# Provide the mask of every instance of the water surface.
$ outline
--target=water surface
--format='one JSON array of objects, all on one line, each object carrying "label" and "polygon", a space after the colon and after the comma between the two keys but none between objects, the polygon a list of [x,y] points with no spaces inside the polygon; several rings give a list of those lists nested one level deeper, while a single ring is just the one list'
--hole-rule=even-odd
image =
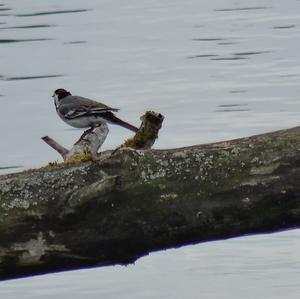
[{"label": "water surface", "polygon": [[194,246],[189,246],[179,249],[156,253],[137,261],[135,265],[124,267],[120,266],[68,272],[13,281],[1,282],[0,287],[1,298],[10,299],[20,298],[25,299],[44,299],[57,298],[96,299],[100,298],[113,299],[123,298],[128,299],[153,298],[170,299],[188,299],[203,298],[207,299],[224,298],[238,298],[249,299],[258,298],[265,299],[282,298],[295,299],[299,298],[300,290],[299,280],[300,274],[300,258],[299,254],[300,246],[300,230],[275,234],[238,238],[225,241],[212,242]]},{"label": "water surface", "polygon": [[[68,89],[75,94],[93,98],[120,108],[120,116],[138,126],[141,113],[148,109],[159,111],[167,117],[156,146],[160,148],[175,147],[240,137],[298,125],[299,63],[299,52],[296,46],[299,34],[299,1],[291,0],[288,5],[281,1],[228,1],[221,0],[210,2],[189,0],[184,6],[180,0],[168,1],[107,1],[77,0],[70,3],[53,0],[44,2],[12,0],[1,3],[2,12],[0,30],[0,84],[1,102],[6,109],[1,109],[0,116],[3,124],[0,129],[0,133],[6,141],[0,144],[0,168],[12,165],[22,165],[26,168],[41,165],[60,158],[54,151],[40,141],[40,137],[46,134],[64,142],[65,147],[70,147],[82,131],[70,130],[56,115],[51,96],[54,89],[61,87]],[[122,128],[111,127],[111,133],[104,146],[113,149],[131,134]],[[219,109],[220,105],[236,104],[247,104],[247,111]]]},{"label": "water surface", "polygon": [[[156,148],[169,148],[241,137],[299,125],[299,99],[300,53],[298,49],[300,30],[300,1],[250,0],[229,0],[201,1],[197,0],[133,1],[110,0],[36,1],[7,0],[0,3],[0,120],[0,173],[14,172],[19,169],[40,166],[61,158],[39,138],[47,134],[69,148],[80,135],[82,131],[71,129],[57,117],[51,96],[56,88],[65,88],[76,94],[92,98],[121,109],[118,116],[138,126],[140,115],[149,109],[161,112],[166,117]],[[114,267],[58,274],[0,283],[0,298],[63,298],[70,295],[76,298],[292,298],[299,298],[299,230],[287,233],[243,238],[233,240],[208,243],[150,255],[129,267]],[[120,127],[111,127],[104,149],[114,148],[132,134]]]}]

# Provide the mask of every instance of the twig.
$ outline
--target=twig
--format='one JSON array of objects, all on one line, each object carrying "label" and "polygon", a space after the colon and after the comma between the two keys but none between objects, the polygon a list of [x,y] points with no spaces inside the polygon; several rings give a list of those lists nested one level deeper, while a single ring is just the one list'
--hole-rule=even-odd
[{"label": "twig", "polygon": [[[109,131],[107,124],[101,124],[101,125],[90,129],[85,131],[78,140],[73,146],[70,150],[66,149],[57,142],[48,136],[45,136],[41,138],[45,142],[59,153],[60,153],[64,160],[70,160],[76,157],[76,160],[86,159],[88,155],[91,158],[95,158],[99,149],[104,142],[106,138]],[[80,158],[81,154],[83,156]]]},{"label": "twig", "polygon": [[60,154],[61,154],[64,159],[65,159],[65,158],[69,152],[69,150],[68,150],[62,146],[54,140],[48,136],[45,136],[41,138],[41,139],[54,149]]}]

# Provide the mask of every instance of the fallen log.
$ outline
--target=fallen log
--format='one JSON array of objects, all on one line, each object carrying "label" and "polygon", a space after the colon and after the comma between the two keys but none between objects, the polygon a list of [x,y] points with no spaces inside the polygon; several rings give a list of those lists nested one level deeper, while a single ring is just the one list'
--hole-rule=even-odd
[{"label": "fallen log", "polygon": [[138,258],[152,251],[195,243],[250,234],[288,229],[299,226],[300,220],[300,127],[223,142],[166,150],[136,150],[128,148],[121,148],[116,152],[109,151],[102,153],[101,160],[51,166],[10,175],[0,176],[0,280],[23,276],[95,266],[132,263]]}]

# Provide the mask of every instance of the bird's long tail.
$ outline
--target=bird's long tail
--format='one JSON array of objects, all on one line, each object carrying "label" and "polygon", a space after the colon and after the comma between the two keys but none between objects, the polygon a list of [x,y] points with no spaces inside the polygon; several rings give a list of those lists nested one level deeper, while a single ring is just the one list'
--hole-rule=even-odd
[{"label": "bird's long tail", "polygon": [[134,132],[137,132],[139,129],[136,127],[122,120],[117,117],[112,113],[111,113],[109,117],[109,120],[111,123],[119,125]]}]

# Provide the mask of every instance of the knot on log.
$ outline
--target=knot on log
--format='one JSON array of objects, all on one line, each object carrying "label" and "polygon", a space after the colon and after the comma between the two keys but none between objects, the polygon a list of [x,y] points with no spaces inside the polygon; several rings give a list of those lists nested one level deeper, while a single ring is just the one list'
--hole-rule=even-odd
[{"label": "knot on log", "polygon": [[78,210],[80,214],[80,212],[82,207],[87,205],[90,203],[95,203],[96,200],[99,204],[102,198],[103,204],[106,204],[108,200],[106,195],[112,192],[116,192],[121,183],[120,180],[120,176],[115,175],[113,176],[106,176],[102,179],[91,184],[87,186],[83,187],[78,190],[74,191],[69,195],[67,200],[64,206],[61,211],[61,218],[65,215],[74,213]]}]

